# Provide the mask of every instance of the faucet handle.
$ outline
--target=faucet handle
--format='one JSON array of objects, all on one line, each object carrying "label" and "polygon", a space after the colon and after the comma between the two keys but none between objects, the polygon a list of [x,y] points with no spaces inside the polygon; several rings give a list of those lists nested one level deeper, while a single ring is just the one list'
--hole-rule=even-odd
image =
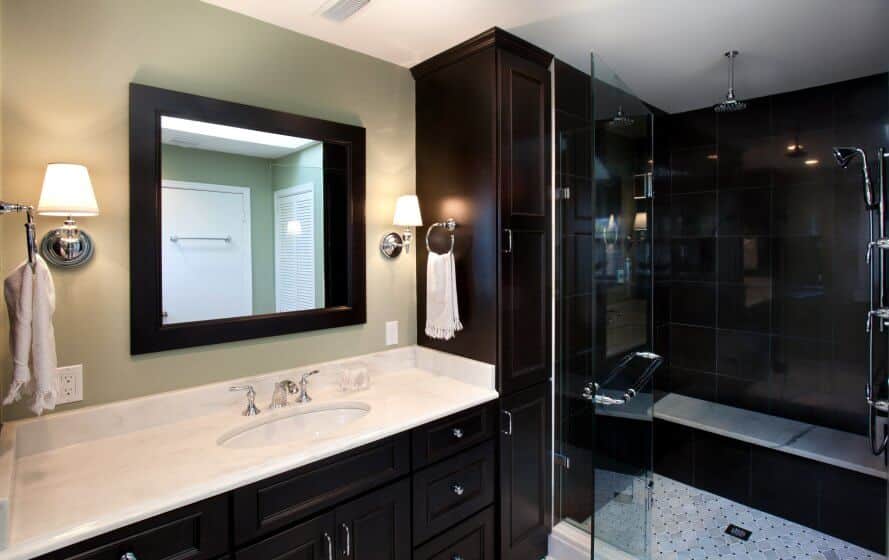
[{"label": "faucet handle", "polygon": [[301,382],[307,382],[308,377],[315,375],[320,373],[320,370],[316,369],[301,374]]},{"label": "faucet handle", "polygon": [[243,414],[245,416],[253,416],[258,415],[261,411],[255,404],[256,393],[254,387],[248,384],[248,385],[231,386],[229,390],[232,391],[246,391],[247,402],[247,406]]}]

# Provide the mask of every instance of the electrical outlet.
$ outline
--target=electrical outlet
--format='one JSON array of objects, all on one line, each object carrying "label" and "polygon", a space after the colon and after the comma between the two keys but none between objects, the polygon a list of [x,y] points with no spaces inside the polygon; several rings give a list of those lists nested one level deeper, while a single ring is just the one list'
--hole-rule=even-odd
[{"label": "electrical outlet", "polygon": [[58,367],[56,371],[56,381],[58,385],[58,395],[57,404],[62,404],[75,402],[83,400],[83,366],[79,364],[77,365]]},{"label": "electrical outlet", "polygon": [[389,346],[398,344],[398,339],[399,321],[388,321],[386,324],[385,345]]}]

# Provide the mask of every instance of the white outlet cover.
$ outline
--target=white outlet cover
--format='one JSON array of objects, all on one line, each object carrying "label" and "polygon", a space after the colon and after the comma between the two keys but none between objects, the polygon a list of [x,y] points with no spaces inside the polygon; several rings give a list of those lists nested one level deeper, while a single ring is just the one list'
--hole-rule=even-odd
[{"label": "white outlet cover", "polygon": [[386,328],[385,343],[387,346],[394,345],[398,345],[398,339],[399,321],[387,321],[386,324]]},{"label": "white outlet cover", "polygon": [[58,367],[56,371],[56,380],[58,388],[58,395],[57,404],[63,404],[81,401],[83,400],[83,367],[81,363],[77,365]]}]

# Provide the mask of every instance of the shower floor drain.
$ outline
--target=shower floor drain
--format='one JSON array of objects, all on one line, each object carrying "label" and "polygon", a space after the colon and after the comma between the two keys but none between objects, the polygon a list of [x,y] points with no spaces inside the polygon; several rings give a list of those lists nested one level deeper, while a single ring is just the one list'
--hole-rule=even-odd
[{"label": "shower floor drain", "polygon": [[726,534],[744,541],[748,541],[752,534],[752,531],[736,525],[730,523],[725,531]]}]

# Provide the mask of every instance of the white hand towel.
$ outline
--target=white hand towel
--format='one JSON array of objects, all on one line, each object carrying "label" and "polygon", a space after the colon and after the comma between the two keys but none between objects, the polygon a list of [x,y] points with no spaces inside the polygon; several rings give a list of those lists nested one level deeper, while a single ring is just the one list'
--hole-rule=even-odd
[{"label": "white hand towel", "polygon": [[23,395],[33,394],[34,398],[31,408],[38,416],[45,410],[54,410],[57,397],[55,378],[57,359],[52,318],[55,307],[55,297],[53,281],[46,263],[39,255],[35,255],[36,262],[33,270],[26,262],[15,269],[4,282],[4,290],[10,321],[10,345],[14,364],[12,384],[2,404],[8,404],[20,400]]},{"label": "white hand towel", "polygon": [[430,252],[427,261],[426,319],[425,332],[430,338],[449,340],[455,337],[455,333],[463,329],[459,316],[459,310],[456,285],[455,261],[452,253],[442,254]]}]

